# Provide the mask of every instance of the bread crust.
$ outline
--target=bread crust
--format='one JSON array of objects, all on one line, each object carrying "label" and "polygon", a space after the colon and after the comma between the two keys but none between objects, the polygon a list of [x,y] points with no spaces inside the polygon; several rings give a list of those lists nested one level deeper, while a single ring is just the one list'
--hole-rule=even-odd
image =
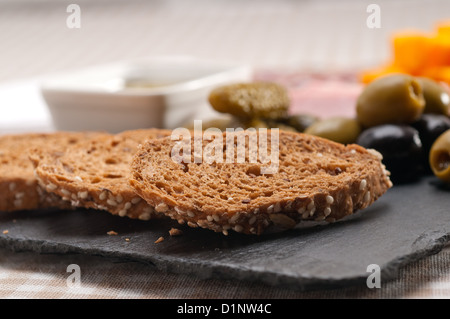
[{"label": "bread crust", "polygon": [[34,148],[44,149],[51,145],[68,145],[75,144],[88,139],[95,138],[104,134],[95,132],[57,132],[53,133],[35,133],[8,135],[0,136],[0,211],[8,211],[29,210],[53,208],[66,209],[71,208],[70,203],[63,201],[60,197],[48,192],[39,185],[35,177],[33,165],[29,159],[29,153]]},{"label": "bread crust", "polygon": [[55,149],[35,149],[30,157],[34,165],[38,183],[49,192],[55,194],[75,207],[90,208],[107,211],[114,215],[144,220],[148,220],[161,215],[154,211],[153,207],[140,198],[128,184],[128,179],[130,172],[129,167],[133,156],[137,149],[139,144],[148,139],[159,138],[169,135],[171,131],[156,129],[144,129],[127,131],[114,135],[103,136],[69,147],[59,147]]},{"label": "bread crust", "polygon": [[[381,154],[373,150],[367,150],[357,145],[344,145],[321,138],[304,134],[280,131],[279,136],[280,153],[278,173],[271,175],[252,174],[261,169],[261,163],[194,163],[180,164],[173,161],[170,155],[176,142],[168,138],[149,141],[140,147],[133,160],[131,168],[132,174],[129,182],[136,192],[158,211],[191,227],[201,227],[228,234],[229,229],[246,234],[261,234],[271,226],[287,229],[294,228],[304,220],[334,222],[369,206],[392,186],[389,175],[381,161]],[[209,143],[203,140],[203,148]],[[226,140],[225,132],[222,141]]]}]

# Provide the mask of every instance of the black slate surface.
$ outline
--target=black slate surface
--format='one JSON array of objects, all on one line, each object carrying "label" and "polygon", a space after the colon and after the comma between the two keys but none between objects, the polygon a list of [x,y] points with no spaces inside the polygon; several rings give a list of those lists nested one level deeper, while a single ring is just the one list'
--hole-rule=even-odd
[{"label": "black slate surface", "polygon": [[[117,217],[101,211],[46,211],[2,213],[0,217],[0,231],[8,230],[7,234],[0,233],[0,245],[17,251],[30,250],[42,253],[80,253],[119,258],[147,263],[163,271],[192,274],[204,278],[224,278],[264,282],[273,285],[304,289],[366,284],[368,264],[378,264],[382,271],[382,282],[396,277],[399,267],[414,260],[439,251],[450,238],[450,191],[430,177],[413,184],[395,186],[369,208],[350,219],[334,224],[259,236],[249,236],[231,232],[228,236],[201,229],[192,229],[169,220],[162,220],[146,222]],[[179,237],[169,237],[168,230],[172,227],[177,227],[185,232]],[[105,233],[111,230],[117,231],[118,236],[110,236]],[[157,244],[153,242],[161,236],[166,237],[163,242]]]}]

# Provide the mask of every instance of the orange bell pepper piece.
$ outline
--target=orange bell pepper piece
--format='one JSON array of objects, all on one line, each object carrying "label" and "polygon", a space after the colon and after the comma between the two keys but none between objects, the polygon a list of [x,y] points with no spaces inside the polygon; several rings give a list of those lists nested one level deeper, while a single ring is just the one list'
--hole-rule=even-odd
[{"label": "orange bell pepper piece", "polygon": [[438,36],[449,37],[450,39],[450,21],[445,21],[438,23],[436,28],[437,34]]},{"label": "orange bell pepper piece", "polygon": [[359,78],[361,82],[367,84],[379,77],[389,74],[396,73],[407,73],[402,69],[394,64],[389,64],[387,65],[369,70],[364,71],[360,73]]},{"label": "orange bell pepper piece", "polygon": [[418,31],[402,31],[394,35],[392,39],[393,59],[393,64],[411,75],[419,75],[424,68],[429,62],[430,53],[432,49],[432,37],[425,33]]},{"label": "orange bell pepper piece", "polygon": [[427,69],[423,71],[423,76],[431,78],[437,81],[441,81],[450,84],[450,66],[439,66],[441,67],[436,67]]}]

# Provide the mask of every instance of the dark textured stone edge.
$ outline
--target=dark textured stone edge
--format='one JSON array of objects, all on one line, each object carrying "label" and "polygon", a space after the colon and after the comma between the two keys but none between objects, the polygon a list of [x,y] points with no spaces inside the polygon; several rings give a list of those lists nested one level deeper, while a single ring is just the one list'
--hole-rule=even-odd
[{"label": "dark textured stone edge", "polygon": [[[131,254],[109,250],[82,248],[66,244],[55,243],[43,240],[23,239],[13,239],[5,237],[0,237],[0,246],[15,252],[24,251],[31,251],[42,254],[82,254],[101,257],[119,259],[130,262],[138,262],[143,263],[159,271],[180,274],[193,275],[201,279],[240,280],[250,282],[258,282],[273,286],[303,291],[342,288],[352,286],[365,286],[369,273],[356,276],[337,279],[333,278],[318,278],[286,275],[273,272],[242,268],[219,264],[210,265],[201,261],[175,258],[155,255],[151,257],[146,256],[136,257],[136,253]],[[450,234],[437,231],[422,234],[412,245],[415,249],[411,253],[397,258],[384,265],[380,265],[382,285],[397,278],[400,268],[408,264],[441,251],[450,240]]]}]

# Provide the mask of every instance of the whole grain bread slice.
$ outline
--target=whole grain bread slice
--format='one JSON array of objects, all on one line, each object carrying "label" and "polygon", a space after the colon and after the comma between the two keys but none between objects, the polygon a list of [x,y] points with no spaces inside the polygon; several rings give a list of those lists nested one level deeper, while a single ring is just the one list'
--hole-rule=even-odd
[{"label": "whole grain bread slice", "polygon": [[124,216],[146,220],[156,216],[153,207],[140,198],[128,184],[131,160],[139,145],[149,139],[159,138],[169,135],[170,131],[155,129],[145,129],[127,131],[114,135],[105,136],[69,147],[60,147],[51,151],[39,149],[34,150],[30,157],[35,167],[35,172],[39,182],[46,190],[55,194],[77,207],[105,210],[115,215]]},{"label": "whole grain bread slice", "polygon": [[[203,151],[202,163],[196,163],[194,158],[199,157],[199,151],[194,148],[194,136],[189,139],[192,155],[181,157],[182,161],[173,159],[173,150],[177,150],[174,154],[178,154],[181,142],[167,138],[149,141],[140,147],[132,162],[132,173],[130,183],[137,193],[158,211],[192,227],[201,227],[228,234],[228,229],[247,234],[260,234],[272,226],[284,229],[292,228],[306,220],[334,222],[369,206],[392,186],[389,175],[381,161],[381,156],[378,152],[365,149],[357,145],[343,145],[325,139],[304,134],[279,131],[278,139],[279,143],[278,171],[267,174],[261,173],[268,162],[259,158],[257,162],[251,156],[250,137],[256,135],[258,141],[263,138],[260,132],[247,132],[224,133],[217,141],[223,150],[223,159],[220,163],[220,156],[209,165],[205,160],[206,149],[213,143],[204,138],[201,143]],[[246,140],[245,161],[237,164],[238,137],[243,135]],[[268,154],[277,149],[271,143],[277,139],[267,134]],[[234,159],[228,163],[226,158],[227,150],[233,149]],[[231,138],[232,144],[226,143],[228,133]]]},{"label": "whole grain bread slice", "polygon": [[70,203],[63,201],[60,197],[48,192],[38,185],[37,179],[35,178],[33,165],[29,159],[29,153],[32,148],[45,149],[52,145],[54,146],[59,145],[63,147],[76,144],[80,142],[106,134],[90,132],[57,132],[53,133],[32,133],[0,136],[0,211],[8,211],[29,210],[53,208],[58,208],[65,209],[70,207]]}]

